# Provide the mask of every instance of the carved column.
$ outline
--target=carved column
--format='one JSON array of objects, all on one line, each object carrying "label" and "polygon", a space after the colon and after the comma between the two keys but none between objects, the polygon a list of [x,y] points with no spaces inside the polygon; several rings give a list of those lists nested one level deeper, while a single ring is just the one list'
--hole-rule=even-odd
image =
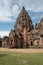
[{"label": "carved column", "polygon": [[24,48],[26,48],[27,40],[27,30],[25,26],[24,28],[23,34],[24,38]]}]

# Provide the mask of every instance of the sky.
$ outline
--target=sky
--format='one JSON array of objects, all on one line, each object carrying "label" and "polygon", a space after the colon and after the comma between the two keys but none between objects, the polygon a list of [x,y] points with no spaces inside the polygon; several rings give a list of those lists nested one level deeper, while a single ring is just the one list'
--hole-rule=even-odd
[{"label": "sky", "polygon": [[34,25],[39,22],[40,22],[40,21],[43,16],[43,0],[0,0],[0,35],[1,37],[6,36],[8,36],[11,29],[13,29],[16,21],[17,16],[18,16],[21,11],[23,6],[24,6],[31,18]]}]

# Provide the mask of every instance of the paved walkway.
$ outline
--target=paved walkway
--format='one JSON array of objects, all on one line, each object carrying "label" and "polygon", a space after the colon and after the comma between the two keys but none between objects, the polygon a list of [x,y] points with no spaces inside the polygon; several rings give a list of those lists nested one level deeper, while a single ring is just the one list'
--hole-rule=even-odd
[{"label": "paved walkway", "polygon": [[43,49],[12,49],[4,48],[0,48],[0,51],[5,51],[16,52],[28,52],[26,53],[33,52],[43,52]]}]

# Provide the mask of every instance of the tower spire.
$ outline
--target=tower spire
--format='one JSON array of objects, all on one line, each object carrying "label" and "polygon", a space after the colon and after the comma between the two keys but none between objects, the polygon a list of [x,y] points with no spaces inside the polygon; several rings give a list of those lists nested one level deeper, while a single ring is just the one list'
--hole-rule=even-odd
[{"label": "tower spire", "polygon": [[25,7],[23,5],[23,10],[25,10]]}]

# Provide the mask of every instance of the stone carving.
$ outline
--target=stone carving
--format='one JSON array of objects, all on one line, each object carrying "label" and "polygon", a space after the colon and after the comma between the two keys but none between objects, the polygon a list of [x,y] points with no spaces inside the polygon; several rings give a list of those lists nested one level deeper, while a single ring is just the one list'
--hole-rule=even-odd
[{"label": "stone carving", "polygon": [[[2,46],[5,46],[6,47],[6,46],[10,48],[28,48],[28,47],[43,47],[43,18],[41,19],[40,23],[36,24],[34,28],[33,24],[32,24],[32,21],[29,15],[28,14],[24,7],[22,9],[21,13],[18,16],[16,21],[16,24],[15,23],[14,30],[11,30],[9,34],[9,37],[8,37],[8,43],[6,39],[5,40],[3,40],[3,42],[2,42]],[[4,45],[4,43],[6,44]],[[6,42],[6,43],[5,43]]]}]

